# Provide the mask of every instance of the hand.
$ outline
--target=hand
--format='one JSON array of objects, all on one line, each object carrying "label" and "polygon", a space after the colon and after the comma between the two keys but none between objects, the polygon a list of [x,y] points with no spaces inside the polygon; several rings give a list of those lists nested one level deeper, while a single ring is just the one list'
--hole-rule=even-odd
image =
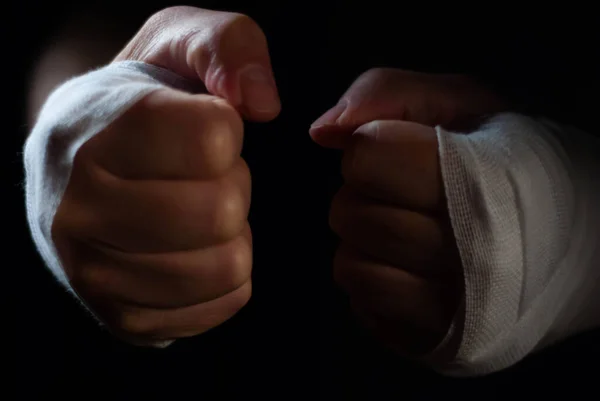
[{"label": "hand", "polygon": [[184,6],[179,6],[166,9],[152,16],[115,59],[115,61],[130,60],[141,61],[171,70],[181,76],[195,81],[201,80],[208,92],[226,100],[247,118],[256,121],[268,121],[276,117],[281,107],[273,76],[266,38],[259,26],[249,17],[241,14],[215,11]]},{"label": "hand", "polygon": [[377,120],[357,128],[344,152],[341,169],[346,183],[333,199],[330,215],[330,225],[341,241],[334,263],[334,279],[347,293],[358,318],[383,342],[405,355],[419,355],[431,350],[443,339],[448,330],[462,294],[461,267],[444,201],[444,190],[440,174],[436,134],[433,128],[410,122]]},{"label": "hand", "polygon": [[211,94],[193,95],[169,89],[159,90],[145,97],[107,128],[83,145],[76,155],[69,183],[52,225],[52,236],[73,289],[114,334],[130,342],[146,344],[199,334],[224,322],[246,304],[251,295],[252,238],[247,221],[251,188],[249,169],[240,155],[243,137],[242,113],[249,118],[266,122],[279,112],[279,101],[272,76],[265,39],[259,27],[246,16],[184,7],[164,10],[151,18],[117,58],[138,60],[156,64],[204,84]]},{"label": "hand", "polygon": [[428,353],[444,338],[456,313],[463,292],[462,269],[447,210],[440,168],[436,132],[431,126],[439,124],[452,125],[468,123],[478,116],[502,110],[504,104],[496,97],[464,76],[438,76],[387,69],[376,69],[363,74],[344,95],[340,103],[313,124],[310,135],[321,145],[343,149],[342,172],[345,184],[334,198],[330,214],[330,224],[341,240],[334,262],[334,279],[347,292],[352,307],[359,320],[387,345],[405,356],[418,356]]}]

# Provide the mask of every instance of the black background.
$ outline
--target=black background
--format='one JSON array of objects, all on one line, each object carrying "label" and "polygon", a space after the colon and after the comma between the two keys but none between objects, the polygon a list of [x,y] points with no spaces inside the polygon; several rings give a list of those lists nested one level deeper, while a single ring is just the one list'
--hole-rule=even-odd
[{"label": "black background", "polygon": [[[180,341],[164,351],[130,347],[111,339],[59,288],[41,263],[29,237],[23,206],[21,150],[28,128],[24,116],[28,74],[42,47],[53,41],[53,34],[81,5],[75,2],[9,1],[3,24],[2,76],[4,80],[2,168],[4,211],[4,285],[9,296],[6,329],[11,336],[5,344],[8,372],[5,400],[58,396],[64,399],[249,399],[434,399],[440,396],[466,399],[519,397],[525,393],[544,397],[564,391],[576,399],[599,396],[593,392],[600,354],[599,333],[585,333],[529,358],[511,369],[480,379],[448,379],[384,352],[354,325],[347,312],[343,298],[331,284],[330,265],[336,241],[327,226],[328,203],[340,183],[337,153],[312,144],[307,133],[310,123],[333,104],[354,79],[367,68],[385,66],[436,72],[463,72],[479,77],[515,101],[515,108],[531,114],[540,114],[593,131],[598,103],[598,22],[592,10],[511,7],[489,3],[445,10],[431,3],[389,4],[377,1],[353,2],[314,1],[277,3],[212,1],[187,4],[248,13],[263,27],[268,38],[283,107],[281,116],[269,124],[248,124],[244,153],[253,173],[253,203],[250,217],[255,239],[254,296],[248,306],[226,324],[198,337]],[[125,36],[132,34],[151,13],[170,4],[157,1],[90,2],[107,31],[98,30],[98,37],[121,26]]]}]

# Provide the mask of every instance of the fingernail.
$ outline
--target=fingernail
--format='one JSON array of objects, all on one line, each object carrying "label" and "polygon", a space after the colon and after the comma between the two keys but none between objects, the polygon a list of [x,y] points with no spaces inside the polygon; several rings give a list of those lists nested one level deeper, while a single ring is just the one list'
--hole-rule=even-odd
[{"label": "fingernail", "polygon": [[274,86],[272,78],[264,68],[257,65],[247,67],[247,68],[241,72],[241,89],[243,101],[245,106],[256,112],[263,113],[270,113],[278,111],[280,104],[277,92]]},{"label": "fingernail", "polygon": [[340,102],[326,112],[311,124],[311,129],[316,129],[323,126],[328,125],[334,125],[341,116],[347,107],[347,103],[345,100],[341,100]]}]

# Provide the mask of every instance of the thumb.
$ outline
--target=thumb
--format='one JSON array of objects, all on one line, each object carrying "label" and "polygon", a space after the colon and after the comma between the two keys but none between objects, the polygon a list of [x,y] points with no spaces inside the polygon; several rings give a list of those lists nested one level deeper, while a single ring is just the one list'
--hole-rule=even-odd
[{"label": "thumb", "polygon": [[281,106],[271,66],[266,37],[258,25],[250,18],[241,14],[216,11],[184,6],[178,6],[165,9],[152,16],[116,58],[115,61],[128,60],[137,60],[168,69],[185,78],[201,82],[209,93],[224,98],[248,119],[258,121],[268,121],[278,116]]},{"label": "thumb", "polygon": [[376,120],[403,120],[430,126],[441,125],[456,127],[476,117],[503,109],[502,105],[495,95],[465,76],[428,74],[394,69],[379,68],[370,70],[360,76],[343,95],[338,103],[314,122],[310,129],[310,134],[314,141],[324,147],[342,148],[352,133],[363,124]]}]

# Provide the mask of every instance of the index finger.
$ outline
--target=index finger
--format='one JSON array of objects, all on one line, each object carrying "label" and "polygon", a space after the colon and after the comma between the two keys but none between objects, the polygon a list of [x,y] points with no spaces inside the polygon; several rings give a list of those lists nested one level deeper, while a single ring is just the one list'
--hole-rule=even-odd
[{"label": "index finger", "polygon": [[210,179],[221,175],[230,169],[240,156],[243,139],[243,124],[237,112],[223,100],[209,95],[192,95],[170,89],[161,89],[145,97],[103,131],[82,146],[78,155],[92,161],[112,174],[125,179]]},{"label": "index finger", "polygon": [[342,173],[347,184],[355,188],[364,195],[403,207],[419,211],[436,211],[444,206],[444,191],[440,167],[437,136],[434,128],[411,122],[377,120],[362,126],[355,131],[345,149],[342,161]]}]

